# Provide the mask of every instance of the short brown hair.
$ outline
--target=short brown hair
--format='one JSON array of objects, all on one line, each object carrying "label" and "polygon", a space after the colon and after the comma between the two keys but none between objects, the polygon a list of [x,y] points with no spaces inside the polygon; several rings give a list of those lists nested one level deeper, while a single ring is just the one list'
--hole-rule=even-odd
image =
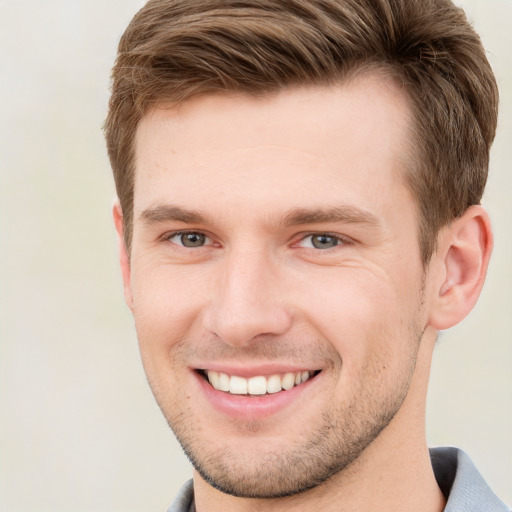
[{"label": "short brown hair", "polygon": [[497,121],[498,89],[481,42],[462,10],[448,0],[257,0],[150,0],[134,17],[121,39],[112,77],[112,93],[105,128],[108,150],[124,217],[126,247],[130,249],[133,223],[134,139],[139,121],[152,106],[161,101],[180,103],[194,95],[216,92],[238,92],[257,95],[275,92],[289,86],[337,83],[355,71],[371,66],[388,70],[408,95],[414,115],[413,161],[405,179],[416,198],[419,212],[420,247],[423,261],[426,265],[435,249],[438,231],[472,205],[480,203],[487,177],[490,147],[494,138]]}]

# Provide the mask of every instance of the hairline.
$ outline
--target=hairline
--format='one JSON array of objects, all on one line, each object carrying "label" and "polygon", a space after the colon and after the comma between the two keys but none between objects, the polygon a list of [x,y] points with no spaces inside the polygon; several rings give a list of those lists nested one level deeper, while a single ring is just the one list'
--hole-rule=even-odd
[{"label": "hairline", "polygon": [[124,226],[128,226],[128,230],[124,230],[124,242],[129,256],[131,252],[134,217],[135,217],[134,206],[136,164],[136,147],[137,135],[141,121],[155,110],[160,108],[171,109],[178,109],[183,105],[196,98],[216,95],[246,97],[256,99],[271,99],[281,93],[297,88],[330,86],[335,87],[345,87],[361,76],[380,76],[389,83],[393,83],[406,102],[408,110],[407,142],[399,149],[399,156],[402,164],[399,173],[400,177],[411,194],[413,202],[417,228],[417,236],[423,267],[427,267],[431,257],[435,251],[437,235],[442,226],[438,229],[435,240],[431,241],[427,235],[424,216],[420,209],[421,203],[419,196],[414,187],[414,181],[412,175],[422,163],[422,155],[424,151],[421,141],[421,132],[419,118],[421,111],[417,108],[400,72],[399,64],[374,59],[360,62],[356,61],[339,75],[337,79],[310,80],[304,83],[291,83],[274,87],[269,86],[258,91],[246,91],[241,88],[221,90],[217,89],[198,91],[178,100],[173,100],[170,94],[148,99],[142,106],[131,143],[131,156],[130,160],[132,168],[130,172],[131,203],[128,209],[128,219],[122,205]]}]

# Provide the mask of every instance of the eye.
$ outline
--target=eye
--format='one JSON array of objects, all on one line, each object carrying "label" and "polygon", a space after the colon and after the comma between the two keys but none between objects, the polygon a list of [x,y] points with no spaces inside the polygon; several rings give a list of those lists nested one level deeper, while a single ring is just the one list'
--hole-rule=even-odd
[{"label": "eye", "polygon": [[173,243],[187,248],[193,248],[202,247],[208,245],[212,243],[211,239],[204,234],[200,232],[178,232],[166,238]]},{"label": "eye", "polygon": [[322,249],[330,249],[335,247],[344,243],[344,242],[341,238],[337,236],[324,233],[309,235],[305,237],[299,242],[299,246],[307,248]]}]

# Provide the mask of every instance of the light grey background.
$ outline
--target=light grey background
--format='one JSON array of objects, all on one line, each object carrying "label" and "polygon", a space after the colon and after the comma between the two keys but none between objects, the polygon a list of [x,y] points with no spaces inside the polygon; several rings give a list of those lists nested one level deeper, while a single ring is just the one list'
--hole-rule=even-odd
[{"label": "light grey background", "polygon": [[[0,0],[0,512],[125,511],[165,510],[179,486],[190,476],[190,469],[151,396],[142,371],[131,317],[124,305],[110,213],[114,191],[100,127],[106,113],[109,72],[121,32],[143,1],[137,0]],[[466,0],[461,2],[480,32],[501,85],[502,105],[499,132],[492,155],[491,176],[485,201],[495,225],[496,247],[487,284],[478,307],[462,325],[442,335],[436,351],[429,402],[428,432],[431,445],[455,444],[469,452],[490,484],[505,501],[512,505],[512,228],[511,174],[512,150],[512,29],[512,0]]]}]

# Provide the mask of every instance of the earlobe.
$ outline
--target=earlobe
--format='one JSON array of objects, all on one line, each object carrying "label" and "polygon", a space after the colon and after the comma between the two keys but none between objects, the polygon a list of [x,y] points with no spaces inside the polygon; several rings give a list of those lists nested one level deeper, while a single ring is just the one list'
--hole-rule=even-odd
[{"label": "earlobe", "polygon": [[436,330],[443,330],[455,325],[467,316],[476,303],[484,283],[493,244],[492,230],[487,212],[480,206],[472,206],[459,218],[441,232],[439,236],[438,252],[436,256],[440,268],[438,285],[434,292],[430,318],[430,323]]},{"label": "earlobe", "polygon": [[124,229],[123,214],[119,200],[116,199],[113,206],[113,218],[117,236],[119,255],[119,259],[123,282],[124,290],[125,300],[129,308],[133,310],[133,298],[131,293],[130,274],[130,261],[128,252],[124,240]]}]

